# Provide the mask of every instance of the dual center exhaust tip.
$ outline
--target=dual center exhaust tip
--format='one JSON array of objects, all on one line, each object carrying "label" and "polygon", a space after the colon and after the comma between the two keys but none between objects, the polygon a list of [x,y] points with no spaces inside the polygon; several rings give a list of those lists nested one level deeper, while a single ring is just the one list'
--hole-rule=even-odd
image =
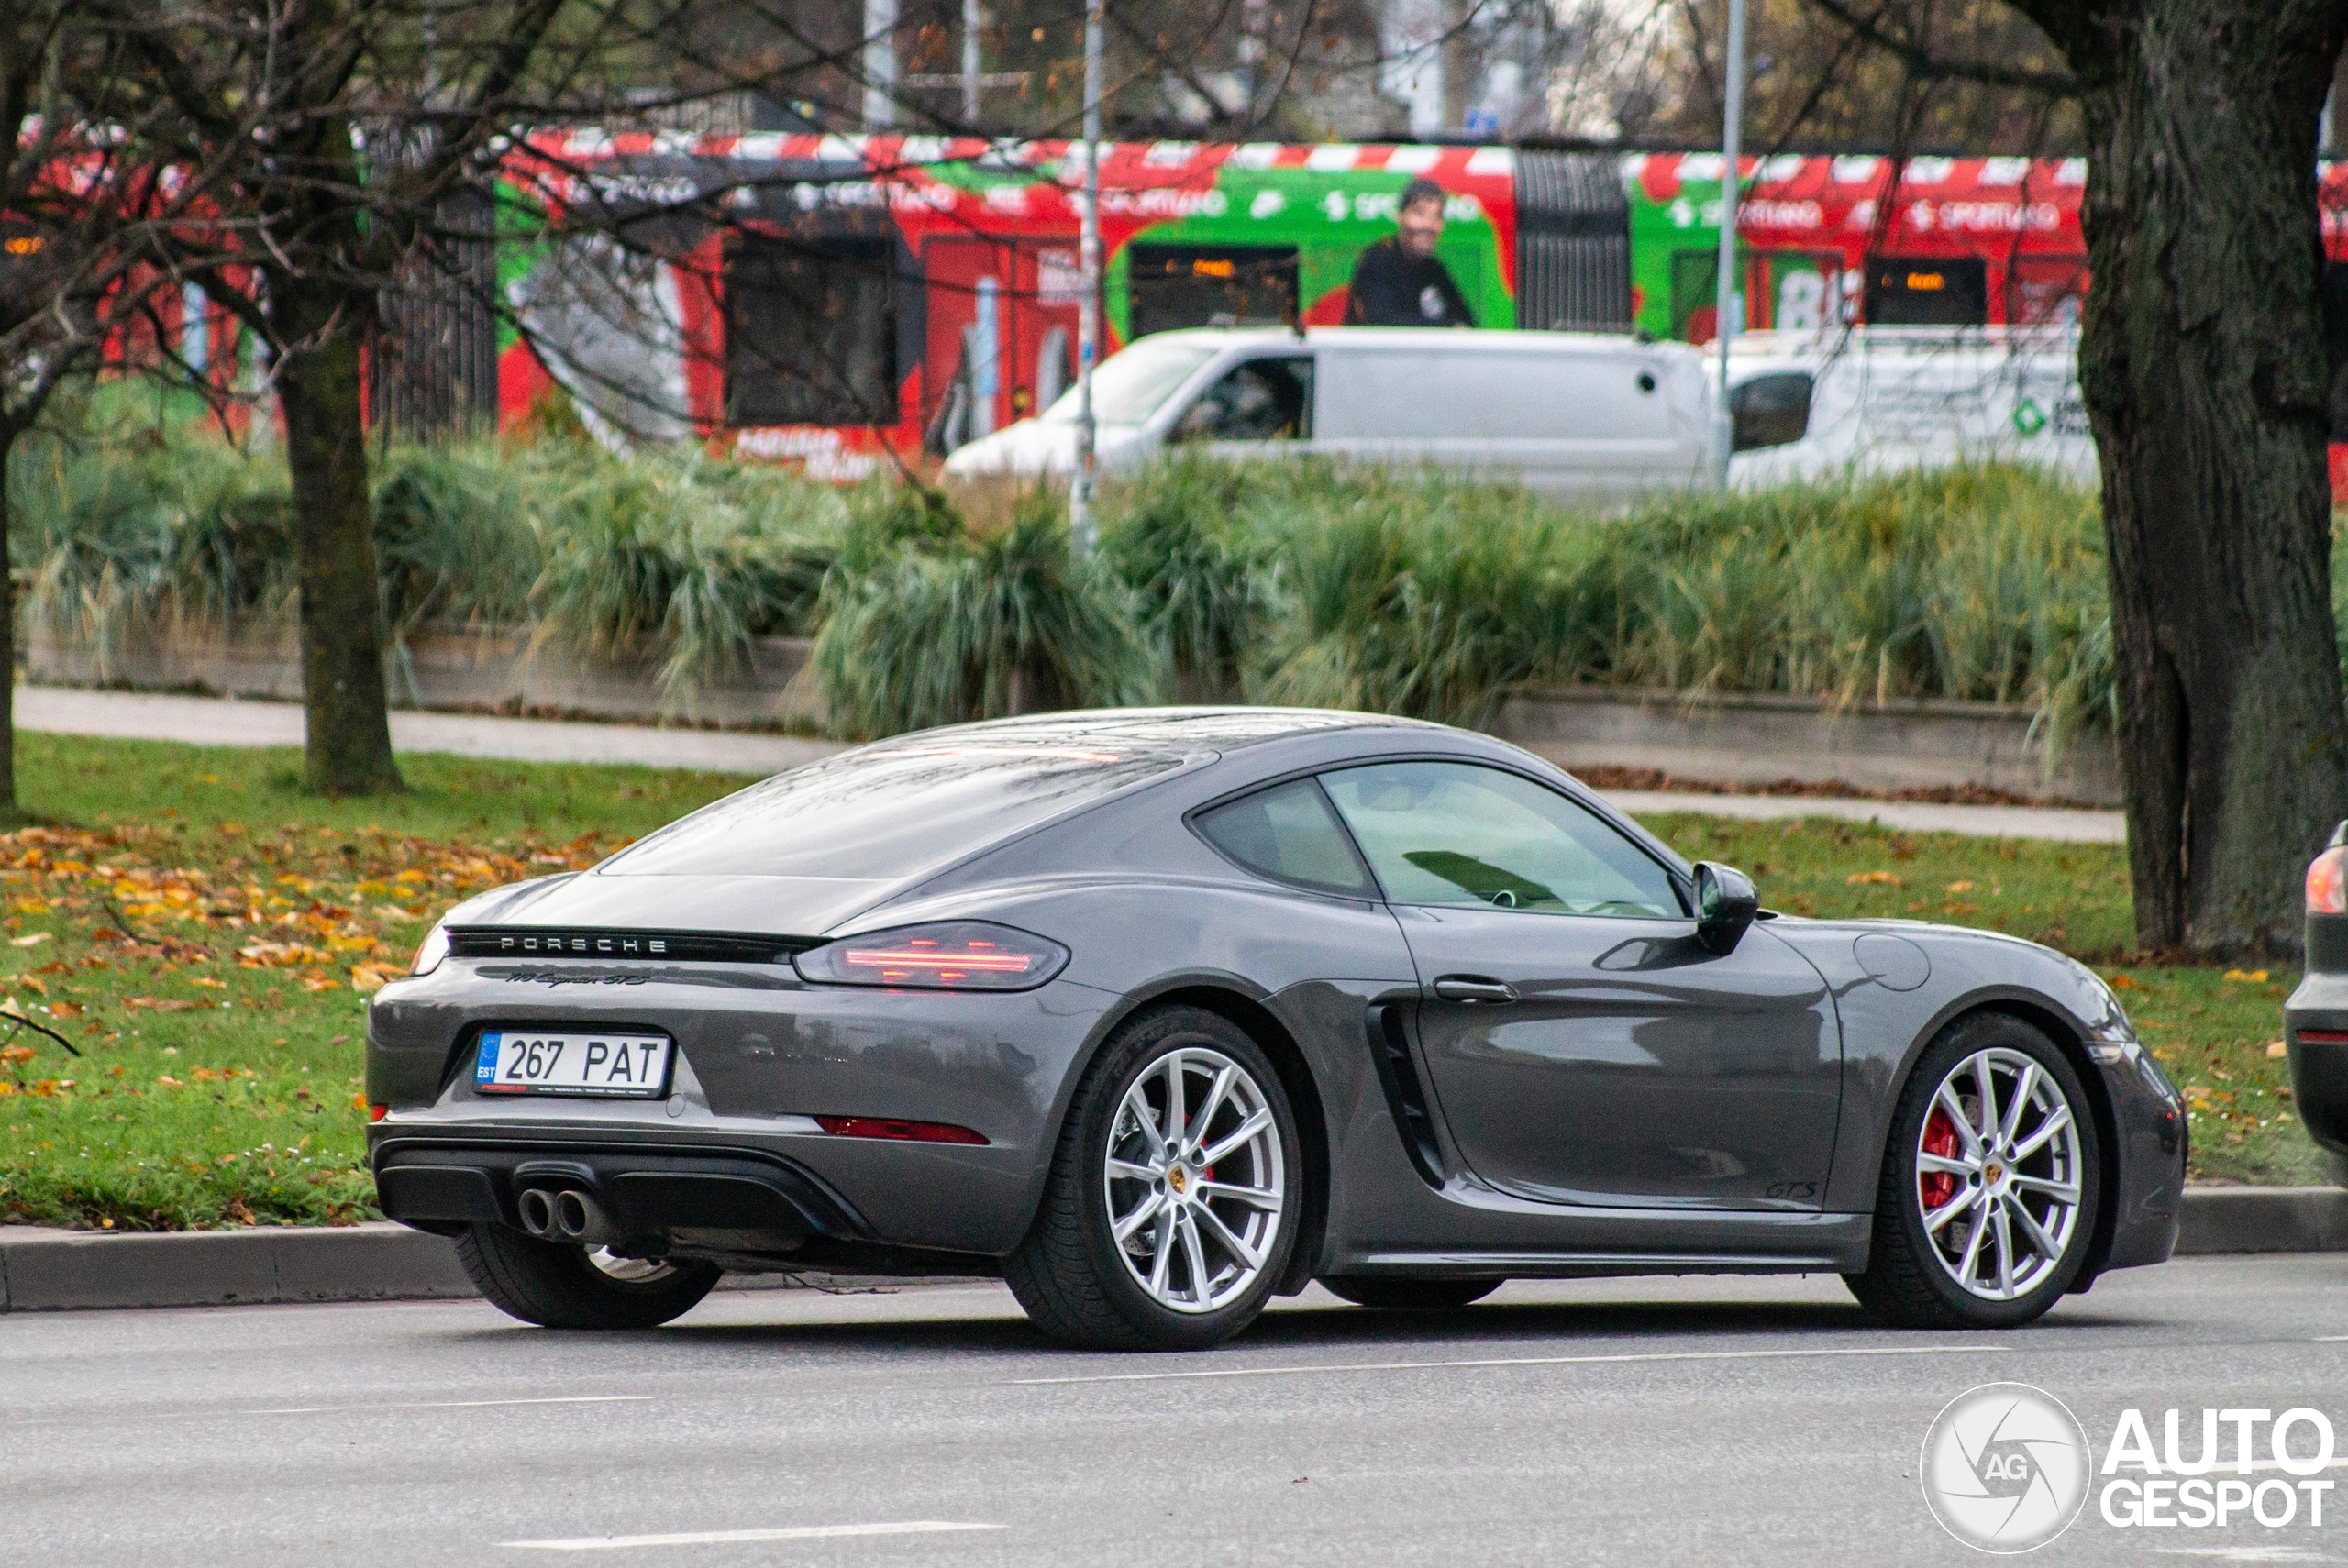
[{"label": "dual center exhaust tip", "polygon": [[593,1246],[607,1245],[617,1239],[616,1228],[608,1213],[593,1196],[574,1187],[528,1187],[519,1194],[516,1202],[523,1229],[533,1237],[549,1242]]}]

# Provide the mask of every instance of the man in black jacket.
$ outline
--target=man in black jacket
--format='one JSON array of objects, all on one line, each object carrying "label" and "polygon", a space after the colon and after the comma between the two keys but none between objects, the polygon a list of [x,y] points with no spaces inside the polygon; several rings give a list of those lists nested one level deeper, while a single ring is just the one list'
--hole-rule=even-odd
[{"label": "man in black jacket", "polygon": [[1348,325],[1402,326],[1475,326],[1474,315],[1445,266],[1434,255],[1444,226],[1445,193],[1431,181],[1414,177],[1404,189],[1398,208],[1398,233],[1364,248],[1351,279],[1346,320]]}]

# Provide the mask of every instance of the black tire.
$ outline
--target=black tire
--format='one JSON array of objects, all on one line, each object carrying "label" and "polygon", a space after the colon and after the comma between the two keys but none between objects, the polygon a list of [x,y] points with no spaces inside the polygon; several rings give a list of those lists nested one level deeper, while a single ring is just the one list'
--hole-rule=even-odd
[{"label": "black tire", "polygon": [[[1863,1274],[1844,1275],[1844,1283],[1872,1317],[1888,1326],[1943,1330],[2007,1328],[2028,1324],[2047,1311],[2074,1284],[2091,1245],[2103,1197],[2100,1151],[2092,1103],[2074,1065],[2043,1032],[2008,1014],[1978,1013],[1954,1021],[1929,1045],[1915,1066],[1893,1117],[1879,1180],[1869,1266]],[[1928,1229],[1919,1181],[1919,1145],[1940,1086],[1953,1069],[1979,1053],[1993,1050],[2013,1053],[2032,1061],[2061,1092],[2077,1131],[2078,1206],[2056,1263],[2031,1290],[2008,1299],[1989,1299],[1967,1290],[1943,1263]]]},{"label": "black tire", "polygon": [[[1026,1238],[1005,1261],[1004,1278],[1024,1310],[1047,1338],[1072,1348],[1124,1351],[1204,1349],[1228,1340],[1252,1323],[1287,1270],[1302,1215],[1304,1190],[1301,1137],[1281,1079],[1265,1053],[1243,1029],[1218,1013],[1177,1004],[1148,1010],[1129,1021],[1102,1050],[1079,1084],[1059,1133],[1043,1200]],[[1278,1132],[1285,1199],[1252,1283],[1225,1305],[1213,1310],[1181,1311],[1161,1305],[1132,1274],[1113,1236],[1102,1176],[1109,1143],[1127,1092],[1169,1054],[1190,1047],[1217,1051],[1249,1074]]]},{"label": "black tire", "polygon": [[1344,1300],[1364,1308],[1384,1310],[1434,1312],[1458,1310],[1484,1298],[1506,1282],[1497,1279],[1429,1279],[1340,1276],[1321,1279],[1323,1286]]},{"label": "black tire", "polygon": [[719,1281],[724,1272],[714,1264],[692,1261],[670,1261],[658,1275],[641,1280],[617,1279],[596,1266],[581,1246],[537,1240],[517,1230],[497,1224],[473,1224],[456,1242],[460,1264],[486,1299],[510,1316],[542,1327],[574,1330],[631,1330],[653,1328],[682,1315],[702,1300]]}]

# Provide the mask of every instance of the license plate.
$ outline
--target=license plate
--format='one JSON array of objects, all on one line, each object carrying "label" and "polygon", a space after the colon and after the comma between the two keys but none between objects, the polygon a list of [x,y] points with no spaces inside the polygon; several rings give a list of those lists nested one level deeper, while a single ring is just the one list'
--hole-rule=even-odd
[{"label": "license plate", "polygon": [[668,1081],[671,1043],[665,1037],[635,1034],[491,1031],[481,1036],[476,1070],[476,1092],[485,1094],[546,1094],[610,1098],[659,1098]]}]

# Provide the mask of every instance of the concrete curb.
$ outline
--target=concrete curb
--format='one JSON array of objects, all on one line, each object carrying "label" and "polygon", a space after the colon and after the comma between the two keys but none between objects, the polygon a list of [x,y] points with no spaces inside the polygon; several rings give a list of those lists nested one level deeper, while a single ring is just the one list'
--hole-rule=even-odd
[{"label": "concrete curb", "polygon": [[2188,1189],[2176,1251],[2178,1256],[2270,1253],[2348,1251],[2348,1190],[2331,1187],[2269,1188],[2206,1187]]},{"label": "concrete curb", "polygon": [[342,1228],[256,1228],[232,1231],[134,1234],[14,1228],[0,1230],[0,1311],[463,1297],[475,1295],[448,1241],[385,1221]]},{"label": "concrete curb", "polygon": [[[448,1241],[386,1221],[343,1228],[282,1228],[156,1234],[72,1231],[19,1227],[0,1228],[0,1311],[467,1298],[475,1295]],[[2178,1256],[2348,1251],[2348,1190],[2331,1187],[2196,1187],[2187,1192]],[[795,1276],[764,1275],[727,1280],[732,1288],[771,1288],[799,1285]],[[842,1286],[882,1283],[825,1279]]]}]

